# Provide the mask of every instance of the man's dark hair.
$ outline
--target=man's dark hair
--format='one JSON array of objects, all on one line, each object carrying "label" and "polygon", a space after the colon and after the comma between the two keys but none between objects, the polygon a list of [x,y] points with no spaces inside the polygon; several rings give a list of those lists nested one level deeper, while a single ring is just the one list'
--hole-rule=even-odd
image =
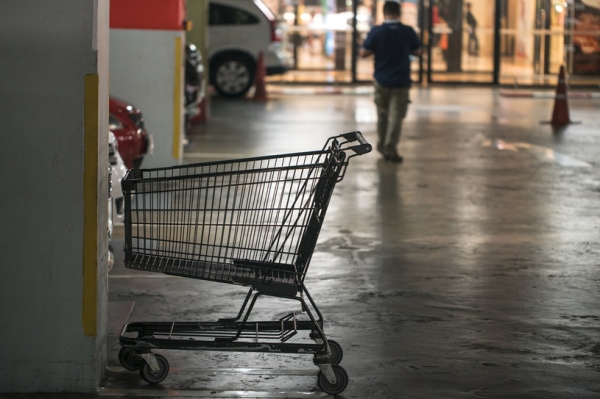
[{"label": "man's dark hair", "polygon": [[400,15],[401,10],[400,8],[400,4],[396,2],[390,1],[386,1],[383,8],[383,13],[386,15]]}]

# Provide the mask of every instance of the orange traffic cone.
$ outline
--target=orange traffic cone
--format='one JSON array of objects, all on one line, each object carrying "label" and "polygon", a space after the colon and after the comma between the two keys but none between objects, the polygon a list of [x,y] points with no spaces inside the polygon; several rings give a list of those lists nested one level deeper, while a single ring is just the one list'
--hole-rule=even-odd
[{"label": "orange traffic cone", "polygon": [[567,89],[566,85],[565,70],[564,66],[561,66],[559,74],[558,83],[556,91],[555,101],[553,109],[552,118],[550,124],[554,126],[563,126],[567,125],[571,123],[569,111]]},{"label": "orange traffic cone", "polygon": [[268,100],[267,96],[265,80],[266,73],[266,69],[264,59],[264,53],[261,51],[259,54],[256,68],[255,81],[255,88],[254,101],[266,101]]}]

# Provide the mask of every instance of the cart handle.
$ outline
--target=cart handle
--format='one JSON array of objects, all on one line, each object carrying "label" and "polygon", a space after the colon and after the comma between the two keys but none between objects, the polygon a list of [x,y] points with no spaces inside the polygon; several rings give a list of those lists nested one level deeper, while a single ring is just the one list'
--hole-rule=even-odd
[{"label": "cart handle", "polygon": [[[347,168],[349,164],[349,160],[354,157],[363,155],[368,153],[372,151],[372,145],[367,142],[360,131],[355,131],[342,134],[331,138],[341,151],[351,150],[355,153],[344,160],[342,157],[343,166],[341,172],[337,178],[337,182],[342,181],[345,175]],[[337,144],[337,139],[341,137],[347,141]],[[356,142],[360,143],[358,145],[354,145],[346,146],[347,144]],[[341,155],[345,156],[345,151]]]},{"label": "cart handle", "polygon": [[353,151],[357,155],[362,155],[368,153],[372,151],[372,145],[367,142],[360,131],[356,131],[347,133],[340,135],[347,141],[341,144],[353,143],[357,141],[360,143],[357,145],[353,145],[343,149],[349,149]]}]

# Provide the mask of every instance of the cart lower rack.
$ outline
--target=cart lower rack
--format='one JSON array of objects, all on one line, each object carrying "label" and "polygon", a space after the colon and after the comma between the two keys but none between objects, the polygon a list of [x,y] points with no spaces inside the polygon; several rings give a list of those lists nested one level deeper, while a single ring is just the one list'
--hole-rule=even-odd
[{"label": "cart lower rack", "polygon": [[[119,361],[127,369],[140,371],[142,378],[150,383],[160,383],[169,373],[169,364],[165,357],[151,351],[157,349],[290,353],[312,354],[314,363],[319,367],[318,385],[326,394],[339,394],[347,387],[348,375],[339,364],[343,357],[342,347],[336,342],[327,339],[323,328],[323,317],[304,282],[317,240],[335,185],[343,179],[350,158],[370,152],[371,148],[360,132],[352,132],[329,138],[321,150],[316,151],[197,164],[167,168],[129,171],[122,183],[125,201],[125,264],[127,268],[250,287],[244,302],[235,317],[209,322],[133,322],[125,325],[120,335]],[[257,301],[262,296],[281,298],[299,302],[304,314],[290,313],[278,320],[264,321],[251,320],[250,316]]]}]

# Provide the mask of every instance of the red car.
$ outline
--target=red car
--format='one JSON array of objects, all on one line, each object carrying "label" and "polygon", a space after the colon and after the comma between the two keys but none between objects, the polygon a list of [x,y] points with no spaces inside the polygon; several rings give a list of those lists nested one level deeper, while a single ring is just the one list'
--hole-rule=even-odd
[{"label": "red car", "polygon": [[118,150],[128,169],[135,168],[139,168],[145,155],[152,151],[152,139],[145,129],[144,124],[144,120],[141,111],[132,105],[115,97],[111,96],[109,100],[109,128],[116,137],[118,144]]}]

